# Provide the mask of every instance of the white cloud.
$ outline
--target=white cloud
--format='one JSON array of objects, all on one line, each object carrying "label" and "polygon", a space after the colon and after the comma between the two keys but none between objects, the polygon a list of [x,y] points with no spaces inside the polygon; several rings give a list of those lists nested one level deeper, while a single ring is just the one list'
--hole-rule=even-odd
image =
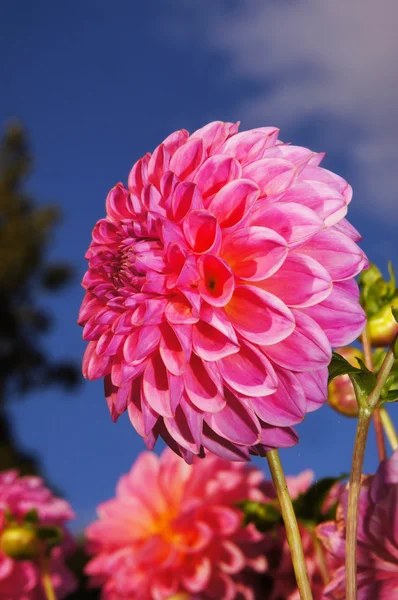
[{"label": "white cloud", "polygon": [[244,0],[228,4],[221,0],[213,0],[212,4],[190,2],[191,13],[184,2],[185,26],[179,29],[187,34],[187,25],[195,16],[195,26],[204,27],[199,42],[207,49],[220,52],[227,59],[228,67],[224,77],[255,84],[259,92],[249,94],[239,109],[248,124],[264,122],[282,125],[283,129],[292,128],[308,119],[319,119],[332,125],[318,136],[325,149],[332,147],[333,151],[339,152],[349,160],[357,190],[366,197],[368,209],[389,219],[398,219],[398,195],[398,51],[398,1],[393,0]]}]

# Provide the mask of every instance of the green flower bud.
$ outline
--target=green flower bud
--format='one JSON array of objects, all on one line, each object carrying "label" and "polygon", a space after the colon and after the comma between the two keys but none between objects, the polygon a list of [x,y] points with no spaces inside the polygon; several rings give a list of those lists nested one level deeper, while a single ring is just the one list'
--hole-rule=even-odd
[{"label": "green flower bud", "polygon": [[[339,413],[351,417],[356,417],[358,414],[358,405],[353,387],[349,375],[341,375],[332,380],[329,384],[328,389],[328,404]],[[343,348],[337,349],[336,352],[342,356],[353,366],[358,367],[357,357],[363,360],[363,354],[359,349],[352,347]]]},{"label": "green flower bud", "polygon": [[15,525],[7,528],[3,531],[0,537],[0,549],[5,555],[15,560],[31,560],[37,557],[41,552],[41,543],[35,531],[32,527],[22,526]]},{"label": "green flower bud", "polygon": [[373,347],[384,347],[391,344],[398,332],[398,324],[395,319],[392,312],[391,307],[395,307],[398,306],[398,296],[396,296],[386,305],[375,314],[368,319],[367,327],[371,343]]}]

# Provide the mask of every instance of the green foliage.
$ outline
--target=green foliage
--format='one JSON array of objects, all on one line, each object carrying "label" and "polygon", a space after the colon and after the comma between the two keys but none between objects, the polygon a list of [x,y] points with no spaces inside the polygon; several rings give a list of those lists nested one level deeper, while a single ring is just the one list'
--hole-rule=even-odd
[{"label": "green foliage", "polygon": [[336,377],[347,374],[350,378],[353,384],[357,400],[361,406],[366,406],[366,399],[370,392],[374,389],[376,382],[375,374],[368,370],[361,359],[357,358],[359,367],[352,366],[347,360],[337,353],[333,352],[331,362],[329,366],[329,382],[333,380]]},{"label": "green foliage", "polygon": [[281,514],[279,508],[274,502],[265,503],[249,500],[238,503],[238,505],[243,511],[243,525],[245,526],[253,522],[259,532],[271,531],[274,528],[275,524],[281,521]]},{"label": "green foliage", "polygon": [[369,269],[363,271],[359,277],[359,285],[361,292],[361,304],[365,310],[368,318],[376,314],[385,306],[391,302],[398,293],[396,286],[396,282],[394,270],[391,262],[388,262],[388,268],[390,279],[387,281],[383,278],[381,272],[375,265],[371,263]]}]

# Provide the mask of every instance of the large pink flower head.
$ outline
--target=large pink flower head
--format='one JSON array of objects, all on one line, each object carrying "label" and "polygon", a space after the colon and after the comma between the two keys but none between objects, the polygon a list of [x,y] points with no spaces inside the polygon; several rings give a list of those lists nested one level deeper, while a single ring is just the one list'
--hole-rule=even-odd
[{"label": "large pink flower head", "polygon": [[[382,461],[375,476],[365,478],[362,484],[360,495],[358,535],[357,562],[358,600],[391,600],[398,597],[398,449],[389,460]],[[344,491],[340,498],[336,522],[328,522],[318,526],[317,532],[323,543],[332,556],[344,562],[345,557],[345,524],[347,513],[348,490]],[[331,582],[324,591],[324,599],[341,600],[345,599],[345,567],[343,566],[336,570]]]},{"label": "large pink flower head", "polygon": [[355,242],[361,238],[345,219],[352,188],[340,177],[318,166],[324,155],[278,141],[278,129],[266,127],[238,133],[238,125],[215,121],[190,135],[184,130],[176,131],[132,167],[126,188],[120,183],[109,192],[106,203],[107,216],[96,224],[87,257],[90,266],[82,282],[86,290],[79,318],[84,338],[89,341],[83,361],[83,374],[90,379],[105,377],[106,396],[113,420],[126,410],[134,426],[151,449],[159,435],[188,461],[207,449],[229,459],[242,460],[265,449],[293,445],[298,439],[291,427],[323,403],[326,397],[327,367],[331,357],[331,346],[347,345],[362,331],[366,319],[358,302],[358,289],[353,277],[366,266],[366,258]]},{"label": "large pink flower head", "polygon": [[238,597],[247,600],[258,598],[246,581],[252,581],[252,574],[266,571],[264,536],[251,525],[242,528],[242,513],[237,506],[238,502],[248,499],[263,501],[264,497],[259,487],[263,474],[253,467],[224,460],[209,453],[205,460],[195,458],[192,465],[187,464],[167,448],[160,457],[148,452],[141,454],[129,473],[121,478],[118,484],[116,498],[98,506],[99,520],[90,525],[86,531],[90,551],[97,555],[86,567],[94,585],[102,585],[103,600],[164,600],[178,593],[186,593],[202,600],[232,600]]},{"label": "large pink flower head", "polygon": [[[50,576],[58,599],[62,598],[76,589],[76,582],[72,574],[67,568],[64,562],[64,557],[74,549],[74,543],[64,527],[67,521],[75,517],[69,505],[65,500],[55,497],[40,478],[31,476],[19,477],[15,471],[8,471],[0,474],[0,538],[4,532],[7,525],[7,514],[11,514],[17,523],[22,522],[24,515],[34,509],[38,514],[40,525],[55,526],[62,528],[64,535],[64,543],[52,550],[49,566]],[[13,600],[47,600],[41,581],[41,568],[39,562],[34,560],[14,560],[0,551],[0,599]]]}]

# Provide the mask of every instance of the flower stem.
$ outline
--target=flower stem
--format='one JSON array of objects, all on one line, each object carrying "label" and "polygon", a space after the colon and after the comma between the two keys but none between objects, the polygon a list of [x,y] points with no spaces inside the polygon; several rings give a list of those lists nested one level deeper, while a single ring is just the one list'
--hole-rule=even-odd
[{"label": "flower stem", "polygon": [[398,436],[393,423],[389,414],[385,408],[381,406],[380,411],[380,416],[383,427],[387,438],[393,451],[398,448]]},{"label": "flower stem", "polygon": [[381,392],[385,384],[394,363],[393,344],[386,355],[377,377],[375,386],[367,398],[367,408],[360,408],[355,441],[353,455],[349,489],[346,532],[346,600],[357,600],[356,569],[356,555],[357,539],[358,517],[358,507],[363,463],[367,438],[372,415],[378,403]]},{"label": "flower stem", "polygon": [[48,559],[42,556],[41,561],[41,581],[47,600],[57,600],[53,585],[52,583],[50,574],[48,568]]},{"label": "flower stem", "polygon": [[[385,441],[383,428],[379,411],[379,409],[375,409],[373,413],[373,423],[375,431],[377,448],[379,461],[383,460],[387,457]],[[361,338],[364,354],[364,361],[366,366],[370,371],[374,372],[374,367],[371,343],[367,327],[366,327],[362,334]]]},{"label": "flower stem", "polygon": [[312,594],[309,582],[301,538],[291,499],[288,490],[278,451],[275,449],[266,452],[266,455],[276,492],[285,526],[288,543],[290,548],[293,566],[301,600],[312,600]]}]

